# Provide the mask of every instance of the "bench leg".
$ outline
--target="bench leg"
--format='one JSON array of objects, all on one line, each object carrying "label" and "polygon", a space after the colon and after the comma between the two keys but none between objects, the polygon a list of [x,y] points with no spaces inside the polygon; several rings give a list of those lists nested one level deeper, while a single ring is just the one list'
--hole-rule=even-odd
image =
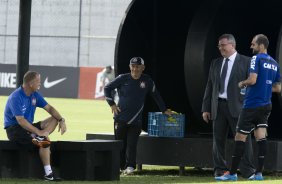
[{"label": "bench leg", "polygon": [[182,176],[185,174],[185,166],[179,166],[179,175]]},{"label": "bench leg", "polygon": [[142,171],[142,164],[137,164],[137,171]]}]

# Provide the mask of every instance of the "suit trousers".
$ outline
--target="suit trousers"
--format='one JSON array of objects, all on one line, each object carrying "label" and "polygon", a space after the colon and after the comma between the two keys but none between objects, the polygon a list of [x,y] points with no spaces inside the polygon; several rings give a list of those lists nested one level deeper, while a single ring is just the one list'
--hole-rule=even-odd
[{"label": "suit trousers", "polygon": [[[227,101],[219,101],[218,104],[217,118],[213,121],[213,155],[214,169],[215,173],[220,173],[220,172],[229,170],[226,162],[225,153],[225,146],[229,131],[231,129],[233,137],[233,141],[236,131],[236,127],[238,119],[239,118],[233,118],[231,115],[229,110]],[[253,156],[253,152],[251,136],[250,134],[247,138],[245,146],[245,152],[242,158],[242,160],[239,167],[241,173],[243,177],[247,178],[248,177],[255,172],[254,161]]]},{"label": "suit trousers", "polygon": [[138,141],[140,133],[141,133],[141,128],[139,125],[122,123],[115,122],[114,124],[115,128],[114,126],[115,139],[117,140],[121,140],[123,141],[123,145],[120,156],[120,169],[123,170],[127,168],[128,167],[133,167],[135,170],[136,166],[136,162],[137,146]]}]

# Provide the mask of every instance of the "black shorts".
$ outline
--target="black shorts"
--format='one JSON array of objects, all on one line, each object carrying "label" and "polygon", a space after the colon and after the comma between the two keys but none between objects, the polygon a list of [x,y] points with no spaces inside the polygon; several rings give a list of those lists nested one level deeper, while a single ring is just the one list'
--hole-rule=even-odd
[{"label": "black shorts", "polygon": [[[14,125],[7,128],[6,129],[7,136],[9,140],[15,142],[20,145],[33,145],[31,139],[32,141],[31,133],[26,130],[19,125],[17,124],[18,125]],[[39,122],[32,124],[32,125],[41,130],[41,123],[39,120]]]},{"label": "black shorts", "polygon": [[273,105],[269,104],[267,105],[254,108],[248,108],[242,109],[242,111],[239,117],[238,123],[237,126],[236,131],[242,134],[248,135],[249,134],[255,129],[260,128],[267,128],[268,126],[268,119],[271,112],[272,106]]}]

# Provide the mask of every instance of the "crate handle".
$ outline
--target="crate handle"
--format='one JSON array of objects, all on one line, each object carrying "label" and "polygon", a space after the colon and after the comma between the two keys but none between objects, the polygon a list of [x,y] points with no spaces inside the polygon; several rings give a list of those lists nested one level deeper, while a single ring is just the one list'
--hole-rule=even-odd
[{"label": "crate handle", "polygon": [[170,116],[167,118],[168,122],[176,123],[177,122],[176,118],[175,118],[171,116]]}]

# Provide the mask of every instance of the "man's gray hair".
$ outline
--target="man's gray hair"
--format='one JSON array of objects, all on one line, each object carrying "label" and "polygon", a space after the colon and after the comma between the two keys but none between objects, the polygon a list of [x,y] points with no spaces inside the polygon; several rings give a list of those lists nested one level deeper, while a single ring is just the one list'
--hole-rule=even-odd
[{"label": "man's gray hair", "polygon": [[235,37],[231,34],[224,34],[220,36],[218,40],[224,39],[224,38],[228,40],[229,42],[230,43],[234,45],[235,46],[236,46],[236,42]]}]

